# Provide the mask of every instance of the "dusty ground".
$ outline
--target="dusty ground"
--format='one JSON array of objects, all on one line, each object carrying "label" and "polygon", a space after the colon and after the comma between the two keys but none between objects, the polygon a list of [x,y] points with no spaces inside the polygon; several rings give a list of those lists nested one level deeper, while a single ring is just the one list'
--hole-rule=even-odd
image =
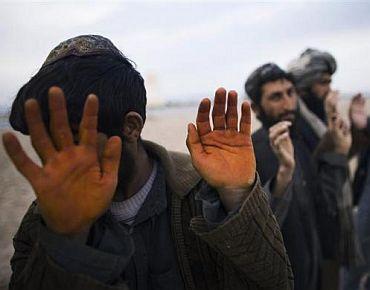
[{"label": "dusty ground", "polygon": [[[34,197],[32,190],[24,178],[18,173],[10,162],[4,151],[1,143],[0,145],[0,289],[6,289],[10,275],[9,261],[13,252],[12,243],[12,239],[24,214]],[[143,133],[144,138],[165,145],[168,149],[187,152],[185,143],[187,123],[193,121],[196,114],[196,108],[189,107],[187,108],[177,108],[149,111],[145,129]],[[37,159],[27,137],[21,136],[21,140],[27,151],[32,156]],[[345,102],[339,107],[345,112],[348,106],[348,102]],[[254,120],[254,127],[255,129],[260,125]]]}]

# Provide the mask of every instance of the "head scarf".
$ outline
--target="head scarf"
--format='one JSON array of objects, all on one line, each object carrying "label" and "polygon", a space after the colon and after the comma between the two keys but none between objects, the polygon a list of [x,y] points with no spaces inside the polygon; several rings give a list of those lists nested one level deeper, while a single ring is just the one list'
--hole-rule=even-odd
[{"label": "head scarf", "polygon": [[306,90],[311,88],[312,84],[316,81],[320,79],[323,73],[329,73],[330,75],[334,74],[337,68],[336,60],[334,58],[330,53],[321,51],[314,49],[309,48],[304,51],[298,58],[291,61],[288,67],[288,71],[292,74],[295,79],[298,90]]}]

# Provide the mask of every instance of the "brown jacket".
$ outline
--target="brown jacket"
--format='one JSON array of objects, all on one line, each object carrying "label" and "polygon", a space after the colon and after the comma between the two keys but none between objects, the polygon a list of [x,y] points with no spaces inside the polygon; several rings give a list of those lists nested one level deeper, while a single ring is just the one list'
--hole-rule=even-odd
[{"label": "brown jacket", "polygon": [[[266,195],[262,190],[258,179],[250,194],[243,203],[238,213],[217,228],[210,230],[202,215],[201,209],[194,198],[199,189],[200,178],[194,169],[188,155],[180,153],[168,152],[162,147],[150,142],[145,142],[145,146],[148,151],[158,157],[165,171],[167,186],[172,198],[170,206],[172,235],[176,250],[179,266],[185,289],[253,289],[286,290],[293,289],[293,277],[291,268],[278,224],[269,207]],[[59,266],[49,257],[39,241],[41,217],[37,210],[37,206],[32,206],[26,214],[14,239],[15,252],[11,262],[13,273],[11,280],[10,289],[71,290],[87,289],[92,290],[106,290],[110,289],[125,290],[129,288],[124,283],[117,285],[105,285],[87,276],[69,272]],[[198,271],[200,264],[202,271]]]}]

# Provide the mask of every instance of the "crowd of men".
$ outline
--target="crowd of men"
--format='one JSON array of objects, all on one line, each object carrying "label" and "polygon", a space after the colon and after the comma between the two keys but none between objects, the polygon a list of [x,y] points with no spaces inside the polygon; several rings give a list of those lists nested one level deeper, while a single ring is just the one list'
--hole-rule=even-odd
[{"label": "crowd of men", "polygon": [[[9,132],[3,135],[4,146],[16,167],[32,185],[36,198],[25,215],[14,239],[15,252],[11,260],[12,272],[10,289],[100,289],[182,289],[357,290],[370,289],[370,122],[365,107],[365,99],[360,93],[351,99],[348,124],[338,110],[339,93],[330,87],[337,66],[334,57],[328,53],[308,48],[284,70],[273,63],[264,64],[251,73],[245,83],[245,91],[251,102],[244,101],[238,117],[237,92],[218,88],[213,101],[206,98],[200,102],[195,124],[188,124],[187,146],[191,155],[167,151],[164,147],[140,138],[146,116],[146,93],[143,79],[128,59],[106,38],[96,35],[83,35],[64,41],[52,50],[39,71],[19,91],[13,103],[10,118],[13,129],[29,135],[42,164],[35,164],[23,150],[16,136]],[[251,134],[251,109],[262,123],[262,128]],[[355,179],[350,178],[349,161],[354,156],[359,156]]]},{"label": "crowd of men", "polygon": [[[352,99],[349,110],[350,126],[346,124],[338,109],[338,92],[331,89],[331,79],[336,70],[336,62],[333,56],[328,53],[312,49],[308,49],[291,63],[286,72],[271,62],[258,68],[250,75],[245,84],[245,91],[252,101],[252,107],[263,126],[252,136],[257,162],[257,170],[267,193],[269,194],[271,207],[280,225],[288,255],[292,264],[296,289],[360,289],[360,283],[364,284],[369,271],[368,252],[370,248],[369,235],[368,201],[366,197],[369,190],[366,186],[367,172],[366,149],[369,132],[364,97],[358,94]],[[357,173],[357,179],[354,195],[360,210],[355,226],[353,219],[353,198],[348,165],[349,157],[361,151],[362,155]]]}]

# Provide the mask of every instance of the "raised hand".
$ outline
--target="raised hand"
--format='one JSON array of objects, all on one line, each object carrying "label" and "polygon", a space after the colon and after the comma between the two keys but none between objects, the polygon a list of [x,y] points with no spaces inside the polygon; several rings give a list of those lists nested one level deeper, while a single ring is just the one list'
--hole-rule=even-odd
[{"label": "raised hand", "polygon": [[332,140],[334,147],[334,152],[341,154],[347,155],[350,149],[352,142],[352,138],[350,130],[348,124],[338,115],[337,115],[328,120],[328,131],[329,135]]},{"label": "raised hand", "polygon": [[25,113],[32,144],[43,163],[42,168],[34,163],[23,150],[16,136],[11,133],[4,133],[3,138],[4,147],[17,168],[31,184],[38,200],[38,205],[44,220],[50,229],[60,234],[73,235],[86,230],[99,216],[103,214],[109,205],[116,189],[121,150],[121,138],[112,136],[106,143],[100,161],[98,155],[98,135],[97,131],[98,101],[96,95],[90,95],[85,104],[83,115],[79,128],[79,144],[74,144],[68,120],[64,95],[60,88],[54,87],[49,90],[50,132],[50,137],[42,120],[37,100],[31,99],[25,103]]},{"label": "raised hand", "polygon": [[269,135],[270,145],[273,151],[278,159],[280,165],[291,171],[294,171],[295,164],[294,155],[294,149],[289,133],[289,127],[291,126],[291,122],[287,121],[282,121],[272,126],[269,130]]},{"label": "raised hand", "polygon": [[325,98],[324,103],[325,112],[327,117],[327,119],[329,119],[336,115],[338,112],[339,93],[338,91],[334,90],[335,91],[330,91]]},{"label": "raised hand", "polygon": [[349,117],[351,124],[355,129],[360,130],[366,128],[367,124],[367,116],[365,107],[366,103],[366,101],[362,94],[359,93],[353,97],[350,104],[349,113]]},{"label": "raised hand", "polygon": [[278,160],[279,164],[278,170],[275,181],[275,187],[273,191],[274,195],[279,196],[283,195],[288,184],[292,180],[295,168],[294,148],[289,133],[289,128],[292,124],[288,121],[282,121],[272,126],[269,130],[269,135],[270,145]]},{"label": "raised hand", "polygon": [[248,102],[242,103],[242,115],[240,119],[240,124],[238,129],[237,93],[231,90],[226,98],[226,90],[220,87],[215,94],[214,104],[212,112],[213,128],[211,126],[210,119],[211,101],[208,99],[203,99],[199,106],[196,122],[196,127],[193,123],[188,125],[187,146],[190,152],[192,160],[194,166],[207,183],[216,188],[221,195],[224,205],[228,203],[228,199],[234,199],[231,192],[226,189],[249,191],[254,182],[256,174],[256,165],[254,152],[251,137],[251,117],[250,106]]}]

